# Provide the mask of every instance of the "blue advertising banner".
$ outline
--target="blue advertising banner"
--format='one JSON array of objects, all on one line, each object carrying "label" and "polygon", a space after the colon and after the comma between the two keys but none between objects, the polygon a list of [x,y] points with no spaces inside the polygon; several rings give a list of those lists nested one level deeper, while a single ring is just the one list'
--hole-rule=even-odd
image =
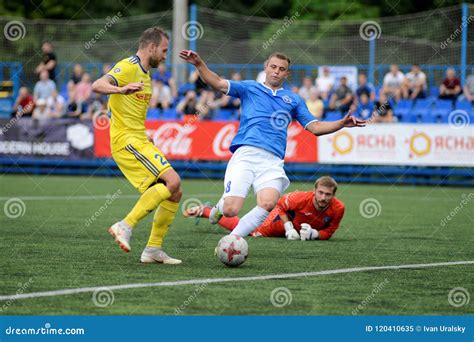
[{"label": "blue advertising banner", "polygon": [[207,341],[246,341],[273,341],[345,341],[431,341],[473,341],[473,316],[449,316],[445,317],[435,316],[189,316],[183,317],[161,316],[1,316],[0,321],[0,341],[129,341],[142,341],[147,338],[156,341]]}]

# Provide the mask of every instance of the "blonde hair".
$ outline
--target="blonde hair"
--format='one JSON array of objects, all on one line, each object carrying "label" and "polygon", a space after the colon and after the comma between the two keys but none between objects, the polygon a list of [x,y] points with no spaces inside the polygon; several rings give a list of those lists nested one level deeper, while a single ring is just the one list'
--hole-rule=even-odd
[{"label": "blonde hair", "polygon": [[266,61],[265,62],[265,67],[268,64],[269,60],[273,57],[275,57],[282,60],[286,60],[288,62],[288,66],[290,66],[291,62],[290,58],[286,55],[282,53],[278,52],[273,52],[275,53],[270,54]]}]

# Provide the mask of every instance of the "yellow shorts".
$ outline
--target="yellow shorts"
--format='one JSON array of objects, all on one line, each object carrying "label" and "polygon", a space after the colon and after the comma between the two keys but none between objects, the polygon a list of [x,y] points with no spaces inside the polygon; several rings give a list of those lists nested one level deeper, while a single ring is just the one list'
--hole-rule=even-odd
[{"label": "yellow shorts", "polygon": [[145,143],[129,144],[119,151],[112,153],[113,158],[124,175],[137,190],[142,193],[158,180],[163,173],[172,168],[160,150],[150,142]]}]

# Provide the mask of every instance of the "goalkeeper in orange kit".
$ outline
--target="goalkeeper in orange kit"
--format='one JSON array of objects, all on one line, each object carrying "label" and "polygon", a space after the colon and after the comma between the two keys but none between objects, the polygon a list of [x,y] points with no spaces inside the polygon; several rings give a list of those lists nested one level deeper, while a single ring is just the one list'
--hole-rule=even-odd
[{"label": "goalkeeper in orange kit", "polygon": [[[303,192],[299,191],[289,193],[281,197],[276,206],[271,212],[264,222],[251,233],[252,236],[277,237],[285,237],[289,240],[328,240],[338,228],[343,217],[345,209],[343,202],[336,198],[337,183],[333,178],[326,176],[316,179],[314,191]],[[188,208],[185,212],[185,216],[190,217],[203,217],[208,218],[210,213],[211,208],[207,206]],[[228,230],[232,231],[237,225],[239,221],[239,217],[222,217],[218,222],[219,225]]]}]

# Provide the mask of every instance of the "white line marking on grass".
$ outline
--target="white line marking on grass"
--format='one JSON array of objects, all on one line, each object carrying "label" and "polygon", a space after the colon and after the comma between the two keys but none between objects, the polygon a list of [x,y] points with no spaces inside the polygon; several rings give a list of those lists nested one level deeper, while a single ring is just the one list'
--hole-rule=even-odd
[{"label": "white line marking on grass", "polygon": [[92,287],[78,288],[49,291],[0,296],[0,301],[14,300],[43,297],[48,297],[66,295],[70,295],[82,293],[87,293],[106,288],[109,290],[119,290],[140,288],[153,287],[168,287],[186,285],[194,285],[216,283],[236,282],[243,281],[257,281],[277,279],[285,279],[305,277],[310,277],[336,274],[360,272],[386,270],[413,269],[446,266],[474,264],[474,260],[469,261],[464,261],[444,262],[424,264],[413,264],[403,265],[362,267],[338,269],[313,272],[292,273],[254,276],[243,277],[223,278],[192,279],[188,280],[170,281],[151,283],[142,283]]}]

